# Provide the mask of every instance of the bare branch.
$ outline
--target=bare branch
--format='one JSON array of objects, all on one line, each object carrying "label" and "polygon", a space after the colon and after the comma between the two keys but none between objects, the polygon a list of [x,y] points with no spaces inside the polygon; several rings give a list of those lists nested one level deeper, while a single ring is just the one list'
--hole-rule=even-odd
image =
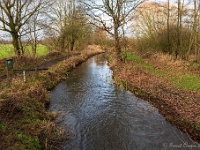
[{"label": "bare branch", "polygon": [[[120,36],[119,34],[120,30],[123,26],[125,24],[131,20],[132,18],[130,16],[139,5],[145,1],[146,0],[103,0],[96,2],[98,1],[90,0],[86,1],[82,0],[83,1],[80,0],[82,4],[88,12],[87,15],[94,21],[93,24],[97,23],[96,26],[98,26],[106,31],[115,39],[115,45],[116,49],[119,53],[121,52],[120,43]],[[110,21],[105,21],[108,20]]]},{"label": "bare branch", "polygon": [[32,17],[35,14],[41,9],[42,9],[47,2],[45,2],[41,0],[1,0],[0,3],[0,30],[8,32],[12,36],[13,44],[16,54],[17,52],[20,56],[21,50],[23,54],[23,52],[21,43],[23,43],[20,40],[23,34],[21,33],[25,32],[25,27],[28,22]]}]

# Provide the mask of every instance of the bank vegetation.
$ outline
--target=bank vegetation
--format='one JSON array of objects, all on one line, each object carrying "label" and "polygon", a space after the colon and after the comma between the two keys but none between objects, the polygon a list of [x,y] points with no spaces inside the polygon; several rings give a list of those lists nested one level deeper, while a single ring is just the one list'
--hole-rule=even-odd
[{"label": "bank vegetation", "polygon": [[[46,1],[38,0],[8,0],[0,2],[0,29],[2,34],[0,41],[1,44],[13,45],[11,51],[13,51],[14,69],[21,70],[35,70],[35,73],[29,75],[25,83],[21,74],[14,73],[14,78],[10,79],[6,79],[6,58],[10,58],[6,48],[1,50],[7,56],[1,56],[5,59],[0,61],[0,89],[0,132],[0,141],[5,149],[46,149],[55,148],[56,141],[60,141],[57,137],[65,137],[63,132],[58,129],[52,121],[55,115],[47,112],[46,108],[49,102],[48,91],[53,88],[56,84],[67,76],[68,71],[86,59],[87,57],[103,51],[98,47],[88,47],[88,45],[95,44],[100,46],[109,53],[109,57],[115,77],[116,83],[132,91],[137,95],[147,100],[158,108],[161,113],[171,122],[189,134],[195,139],[199,140],[200,130],[199,106],[200,96],[200,80],[199,76],[200,72],[200,0],[189,1],[179,0],[177,2],[169,0],[162,2],[150,2],[143,0],[121,0],[117,1],[111,0],[100,0],[102,1],[84,0],[71,1],[63,0],[50,0]],[[38,68],[49,61],[57,62],[58,59],[63,60],[68,57],[70,58],[45,71],[37,72]],[[48,50],[40,57],[39,47],[41,44]],[[32,56],[26,56],[27,51],[32,51]],[[88,51],[82,51],[85,49],[91,49]]]},{"label": "bank vegetation", "polygon": [[88,58],[96,54],[104,52],[97,46],[90,46],[83,51],[79,55],[73,56],[55,65],[46,71],[32,73],[31,76],[28,76],[26,82],[24,82],[23,75],[20,74],[12,78],[6,79],[0,83],[0,89],[1,87],[0,96],[0,144],[2,149],[59,149],[61,142],[69,140],[69,135],[65,132],[60,129],[55,125],[54,120],[57,114],[47,111],[49,103],[49,91],[55,86],[62,80],[66,78],[70,70],[74,68]]}]

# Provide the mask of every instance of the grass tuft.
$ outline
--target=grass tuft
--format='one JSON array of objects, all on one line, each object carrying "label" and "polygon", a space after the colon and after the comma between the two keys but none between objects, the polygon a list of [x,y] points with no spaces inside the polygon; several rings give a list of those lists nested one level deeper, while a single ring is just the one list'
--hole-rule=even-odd
[{"label": "grass tuft", "polygon": [[177,77],[178,76],[172,77],[169,79],[172,84],[179,88],[187,90],[194,90],[192,91],[200,92],[200,78],[196,76],[187,74],[185,75],[181,75]]}]

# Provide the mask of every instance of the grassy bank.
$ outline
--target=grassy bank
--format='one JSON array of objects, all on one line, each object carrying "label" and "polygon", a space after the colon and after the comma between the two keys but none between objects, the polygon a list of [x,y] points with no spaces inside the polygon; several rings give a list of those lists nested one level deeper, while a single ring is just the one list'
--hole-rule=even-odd
[{"label": "grassy bank", "polygon": [[[128,62],[129,61],[133,61],[140,68],[146,72],[151,75],[153,75],[159,78],[163,78],[166,80],[175,87],[179,89],[187,90],[191,90],[196,92],[200,92],[200,75],[199,77],[200,72],[195,74],[188,70],[190,69],[188,65],[187,69],[185,66],[185,63],[180,61],[178,62],[172,62],[169,57],[162,60],[162,58],[157,58],[160,56],[156,55],[149,57],[149,59],[142,59],[142,57],[136,55],[132,55],[130,52],[126,52]],[[198,72],[200,68],[200,63],[199,65],[196,69]]]},{"label": "grassy bank", "polygon": [[61,80],[65,79],[69,71],[84,61],[89,57],[102,52],[102,50],[98,47],[92,47],[88,47],[87,50],[82,51],[80,55],[74,56],[53,66],[53,67],[46,71],[38,73],[27,78],[27,82],[25,84],[23,81],[23,77],[20,75],[12,79],[3,81],[0,84],[1,91],[0,92],[0,141],[1,149],[32,149],[30,150],[39,149],[55,149],[59,148],[58,143],[68,139],[66,133],[57,128],[53,121],[57,115],[46,111],[49,103],[49,94],[48,90],[54,88]]},{"label": "grassy bank", "polygon": [[176,61],[178,62],[172,62],[167,56],[153,55],[147,57],[134,54],[128,51],[127,58],[125,62],[118,62],[113,58],[111,64],[114,74],[114,78],[117,84],[122,87],[135,93],[135,95],[149,101],[152,104],[158,108],[160,113],[170,122],[175,125],[183,131],[187,132],[194,139],[200,141],[200,116],[199,118],[200,110],[200,78],[198,73],[198,69],[191,71],[186,62]]}]

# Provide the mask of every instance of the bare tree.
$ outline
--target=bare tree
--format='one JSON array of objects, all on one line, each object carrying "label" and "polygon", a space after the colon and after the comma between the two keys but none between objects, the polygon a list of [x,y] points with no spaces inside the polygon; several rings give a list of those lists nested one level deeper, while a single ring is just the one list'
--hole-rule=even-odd
[{"label": "bare tree", "polygon": [[[47,19],[48,19],[46,15],[48,13],[47,10],[51,7],[54,2],[51,0],[50,0],[43,2],[43,3],[39,10],[36,12],[34,14],[29,20],[27,23],[26,29],[24,33],[27,37],[28,39],[28,44],[31,45],[32,51],[35,57],[37,52],[37,47],[39,39],[40,38],[41,40],[45,36],[43,32],[46,26],[44,26],[44,23],[47,23]],[[38,4],[37,3],[33,3],[34,7]]]},{"label": "bare tree", "polygon": [[56,34],[53,36],[57,38],[56,43],[55,42],[56,47],[59,47],[59,50],[64,51],[68,48],[69,51],[71,51],[78,47],[77,45],[81,46],[83,38],[87,41],[90,33],[91,28],[87,22],[87,19],[85,15],[84,11],[81,7],[77,6],[77,2],[74,0],[58,0],[53,4],[51,9],[51,13],[49,13],[49,17],[52,23],[48,25],[48,29],[50,29]]},{"label": "bare tree", "polygon": [[198,43],[198,35],[199,37],[198,32],[199,34],[198,28],[199,28],[198,26],[200,18],[198,14],[200,13],[200,0],[194,0],[193,3],[193,12],[192,17],[193,15],[192,21],[193,19],[192,24],[192,29],[190,39],[189,47],[187,52],[187,56],[188,58],[191,52],[193,47],[195,53],[197,57],[197,60],[200,60],[200,56],[199,47],[200,45]]},{"label": "bare tree", "polygon": [[168,47],[167,47],[169,54],[171,54],[170,41],[170,0],[168,0],[167,7],[167,37]]},{"label": "bare tree", "polygon": [[176,60],[181,49],[181,36],[182,24],[181,23],[182,19],[181,8],[181,0],[178,0],[178,11],[177,26],[177,47],[175,51],[175,58]]},{"label": "bare tree", "polygon": [[36,52],[38,39],[39,35],[38,31],[40,30],[38,27],[39,21],[38,23],[39,19],[38,21],[39,13],[39,11],[33,15],[27,25],[27,29],[28,35],[27,33],[28,39],[28,44],[31,44],[32,51],[34,55],[35,56],[36,56]]},{"label": "bare tree", "polygon": [[123,25],[128,22],[132,19],[132,14],[137,7],[143,2],[146,0],[102,0],[98,1],[94,0],[88,0],[86,1],[82,0],[81,2],[85,7],[88,11],[88,13],[87,13],[92,19],[92,23],[98,26],[103,28],[106,31],[114,38],[115,42],[115,48],[117,51],[119,57],[121,55],[120,36],[120,30]]},{"label": "bare tree", "polygon": [[33,15],[40,9],[43,3],[43,1],[41,0],[1,0],[0,3],[0,22],[1,22],[0,26],[0,30],[10,33],[11,37],[12,35],[12,40],[14,48],[15,53],[19,55],[23,54],[21,38],[22,34],[22,29]]},{"label": "bare tree", "polygon": [[[53,43],[53,48],[59,48],[59,50],[64,51],[66,48],[65,40],[65,36],[64,29],[66,28],[67,22],[67,16],[69,12],[68,8],[69,4],[69,1],[63,0],[56,0],[58,1],[54,1],[54,2],[49,10],[46,14],[46,15],[48,18],[48,23],[44,23],[43,26],[45,26],[46,29],[45,30],[46,35],[50,37],[50,39],[54,38]],[[57,40],[54,39],[56,38]]]}]

